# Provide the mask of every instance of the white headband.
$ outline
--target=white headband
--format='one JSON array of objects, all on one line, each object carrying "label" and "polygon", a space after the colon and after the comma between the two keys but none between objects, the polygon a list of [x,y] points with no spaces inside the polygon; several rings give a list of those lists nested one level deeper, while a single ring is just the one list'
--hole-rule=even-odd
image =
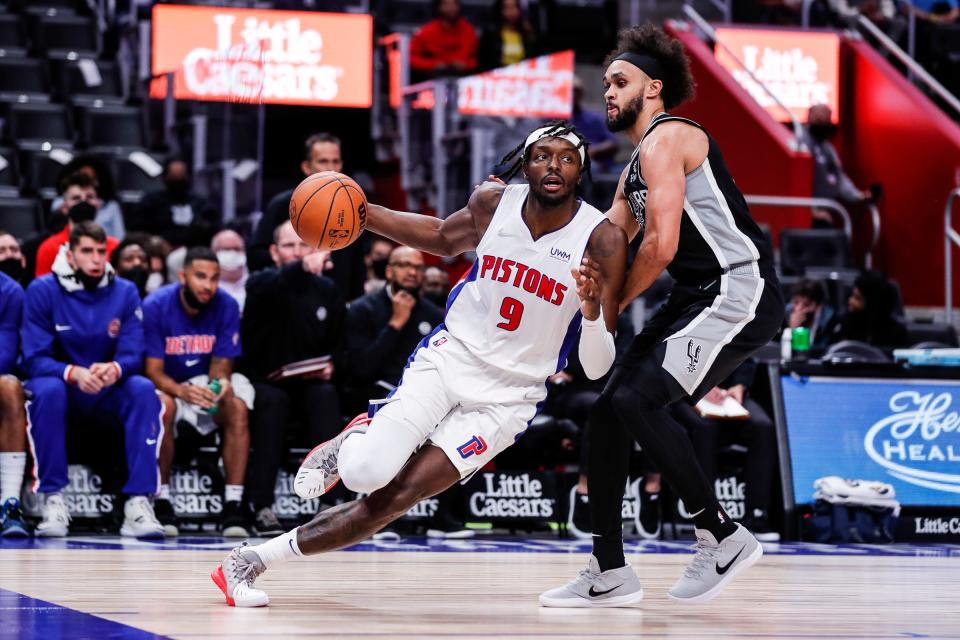
[{"label": "white headband", "polygon": [[557,137],[568,141],[578,150],[580,157],[582,166],[585,165],[585,152],[580,139],[572,132],[561,135],[554,133],[549,133],[557,128],[555,127],[543,127],[534,131],[528,136],[524,145],[524,152],[533,144],[539,140],[548,137]]}]

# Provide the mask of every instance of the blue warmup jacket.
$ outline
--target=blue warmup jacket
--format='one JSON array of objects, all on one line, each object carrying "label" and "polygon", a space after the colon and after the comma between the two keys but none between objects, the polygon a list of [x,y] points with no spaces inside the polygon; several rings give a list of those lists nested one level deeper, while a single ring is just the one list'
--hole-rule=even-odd
[{"label": "blue warmup jacket", "polygon": [[87,367],[96,362],[117,362],[121,369],[121,380],[142,371],[144,340],[140,300],[136,286],[125,279],[115,278],[109,285],[90,291],[84,289],[68,293],[60,284],[55,274],[48,274],[33,281],[27,288],[22,337],[24,369],[30,378],[55,377],[63,379],[67,366],[72,364]]},{"label": "blue warmup jacket", "polygon": [[12,373],[17,360],[25,294],[20,284],[0,271],[0,375]]}]

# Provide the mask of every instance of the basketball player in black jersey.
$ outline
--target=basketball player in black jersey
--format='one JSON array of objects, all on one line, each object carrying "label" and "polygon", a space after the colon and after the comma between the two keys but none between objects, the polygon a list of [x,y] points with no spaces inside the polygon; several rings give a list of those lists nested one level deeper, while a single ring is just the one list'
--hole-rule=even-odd
[{"label": "basketball player in black jersey", "polygon": [[541,605],[559,607],[627,606],[642,599],[642,588],[623,555],[621,501],[628,471],[627,458],[632,435],[651,458],[694,517],[698,544],[693,561],[668,594],[673,600],[702,603],[716,596],[733,576],[759,560],[763,548],[745,528],[731,520],[716,500],[713,485],[703,473],[684,428],[671,417],[667,406],[678,401],[696,402],[760,347],[770,342],[781,325],[785,307],[774,269],[771,247],[752,218],[714,140],[699,124],[667,112],[693,96],[694,84],[681,43],[650,24],[622,30],[617,49],[607,57],[604,79],[608,129],[624,133],[636,148],[622,175],[609,218],[624,229],[631,240],[640,233],[642,241],[621,296],[621,309],[628,305],[666,269],[675,282],[668,301],[639,334],[616,366],[598,403],[592,408],[590,429],[589,492],[594,552],[586,571],[568,585],[541,594]]}]

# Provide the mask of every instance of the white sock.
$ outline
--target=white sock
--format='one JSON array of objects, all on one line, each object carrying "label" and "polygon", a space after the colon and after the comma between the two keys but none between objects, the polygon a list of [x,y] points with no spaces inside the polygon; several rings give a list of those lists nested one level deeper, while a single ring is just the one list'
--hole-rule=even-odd
[{"label": "white sock", "polygon": [[26,463],[26,453],[22,452],[6,452],[0,454],[0,506],[10,498],[20,499],[20,494]]},{"label": "white sock", "polygon": [[170,488],[169,484],[161,484],[158,492],[155,497],[158,499],[169,501],[171,500],[171,495]]},{"label": "white sock", "polygon": [[259,545],[251,546],[250,549],[256,552],[261,559],[267,569],[302,556],[297,543],[297,528]]},{"label": "white sock", "polygon": [[225,484],[225,502],[239,502],[242,500],[244,487],[240,485]]}]

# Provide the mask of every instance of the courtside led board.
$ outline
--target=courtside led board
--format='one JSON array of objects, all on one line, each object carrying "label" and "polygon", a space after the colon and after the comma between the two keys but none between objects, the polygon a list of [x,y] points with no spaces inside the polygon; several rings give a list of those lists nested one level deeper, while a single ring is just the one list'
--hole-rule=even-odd
[{"label": "courtside led board", "polygon": [[801,122],[805,122],[809,108],[817,104],[827,104],[831,109],[834,123],[839,119],[838,89],[839,85],[839,37],[834,33],[780,29],[762,29],[717,27],[715,58],[753,98],[778,121],[790,122],[789,116],[749,74],[747,69],[776,96]]},{"label": "courtside led board", "polygon": [[[241,9],[157,4],[153,7],[152,72],[155,77],[174,72],[174,95],[178,99],[255,102],[282,104],[369,108],[372,101],[372,55],[373,20],[369,15]],[[160,97],[165,93],[165,80],[160,78],[151,89],[151,96]]]}]

